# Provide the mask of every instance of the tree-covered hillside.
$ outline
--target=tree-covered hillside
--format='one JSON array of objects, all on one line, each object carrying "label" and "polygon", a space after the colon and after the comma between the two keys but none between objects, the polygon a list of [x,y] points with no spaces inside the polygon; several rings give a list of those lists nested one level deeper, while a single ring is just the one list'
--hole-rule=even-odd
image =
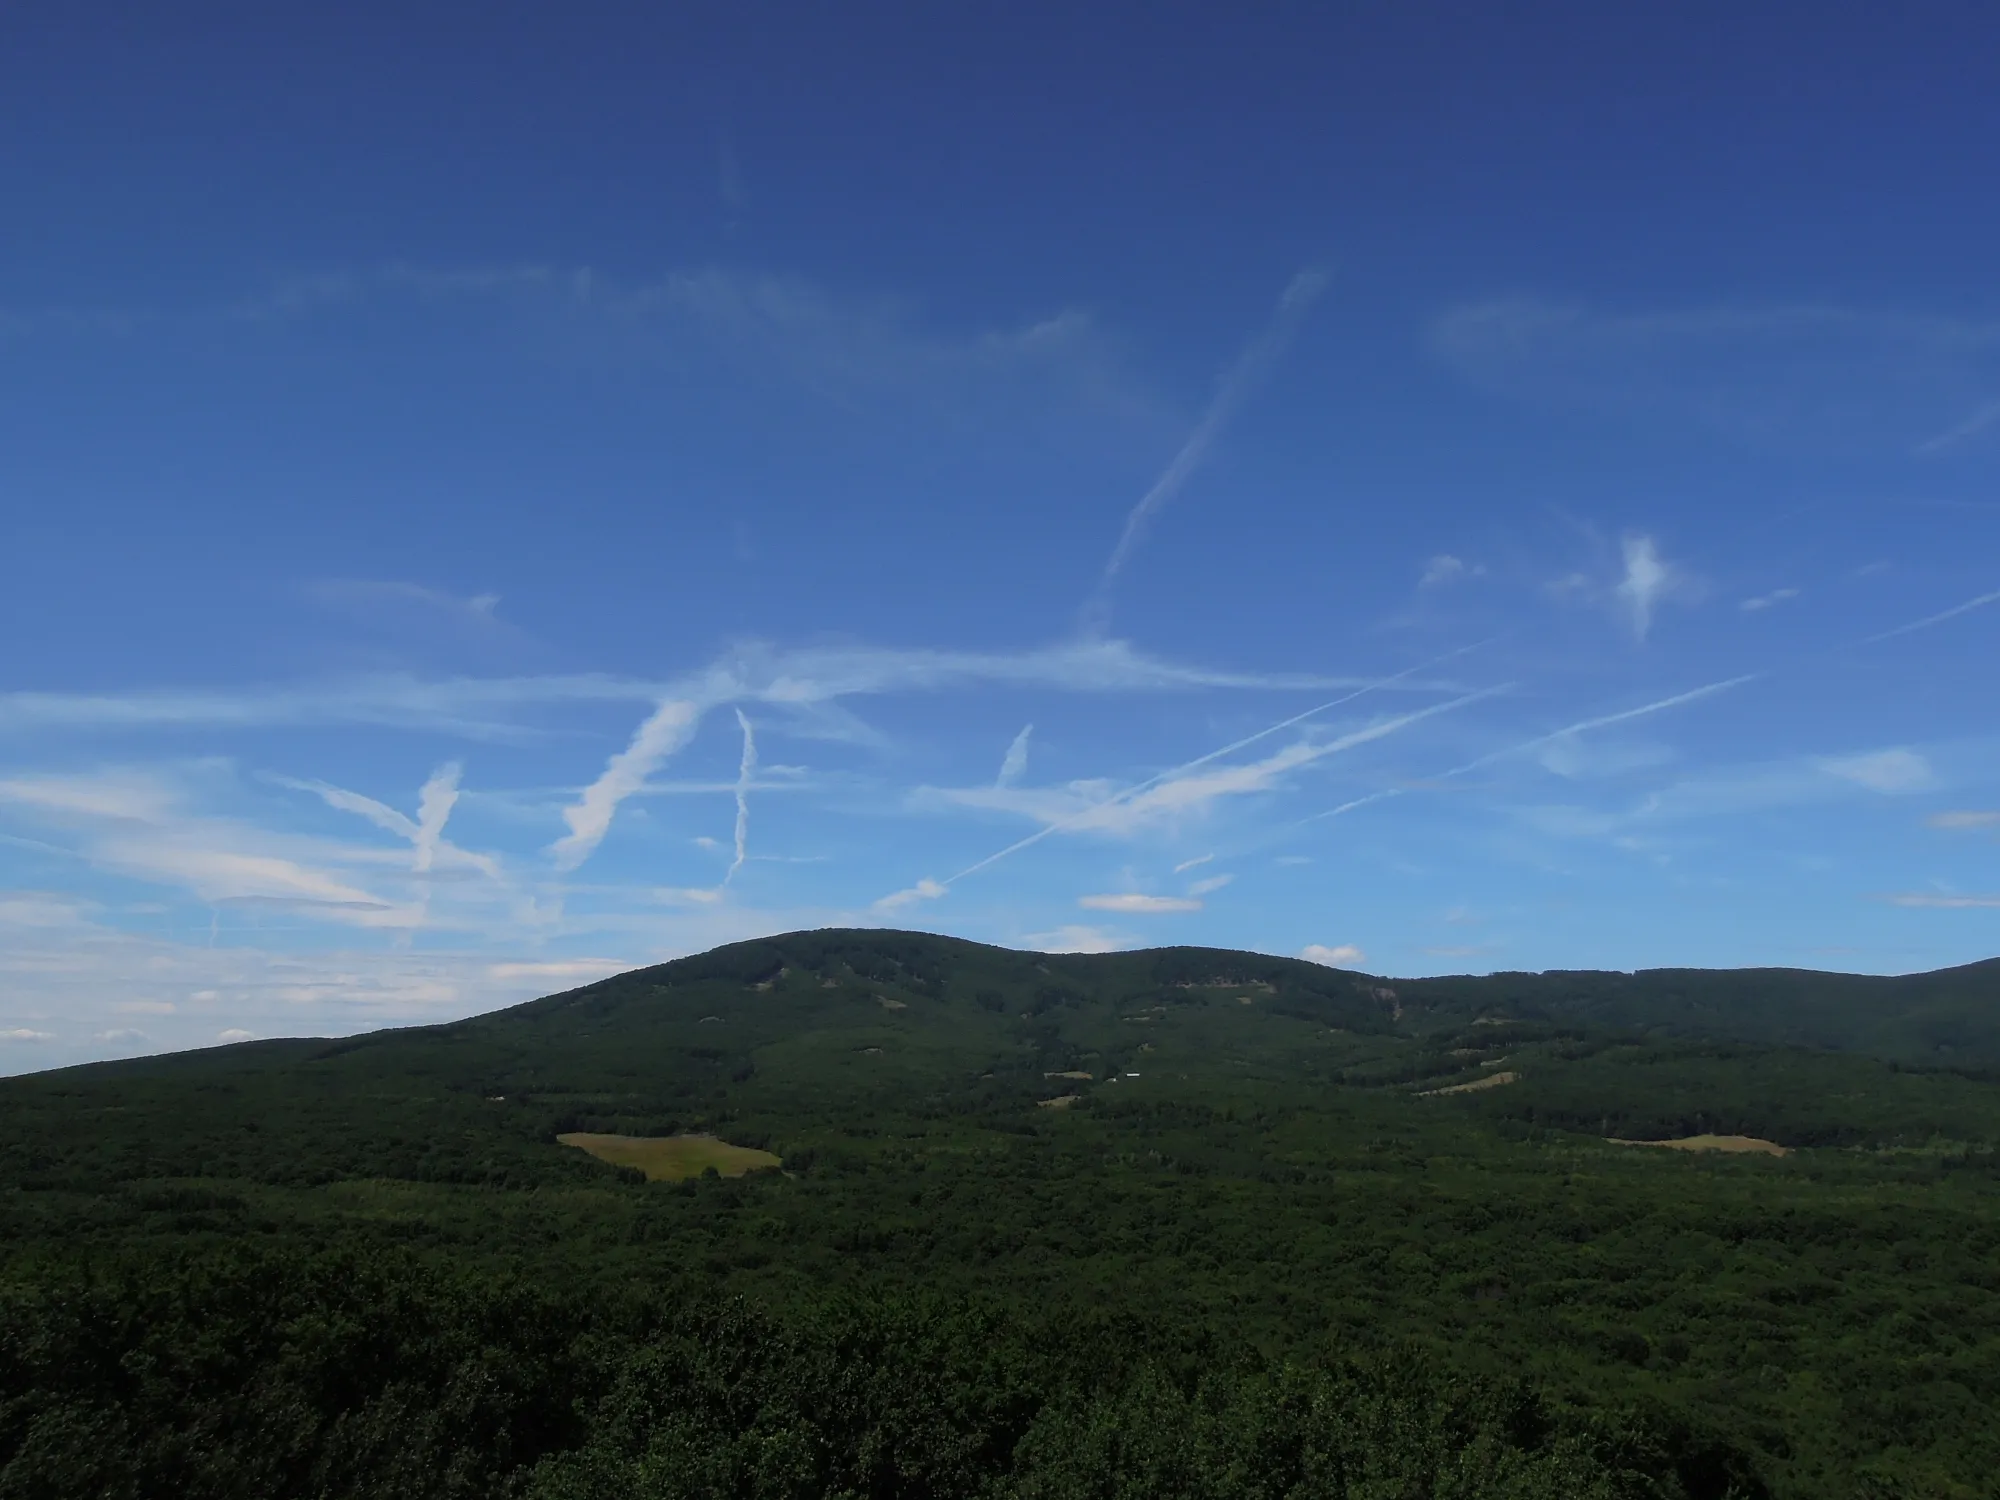
[{"label": "tree-covered hillside", "polygon": [[[1392,981],[1264,956],[1188,948],[1087,956],[1020,953],[918,934],[832,930],[743,943],[463,1022],[333,1041],[272,1041],[0,1082],[0,1214],[6,1295],[0,1328],[0,1494],[1582,1494],[1975,1495],[2000,1467],[2000,1086],[1991,1071],[2000,966],[1888,981],[1774,971]],[[557,1141],[568,1132],[645,1136],[704,1132],[779,1155],[781,1171],[654,1184]],[[1620,1144],[1706,1135],[1757,1137],[1789,1155],[1729,1156]]]}]

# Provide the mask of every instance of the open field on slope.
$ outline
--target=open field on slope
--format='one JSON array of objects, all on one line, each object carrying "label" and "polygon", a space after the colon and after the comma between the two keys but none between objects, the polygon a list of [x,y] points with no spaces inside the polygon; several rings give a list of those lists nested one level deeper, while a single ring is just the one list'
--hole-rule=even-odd
[{"label": "open field on slope", "polygon": [[1674,1139],[1652,1140],[1613,1139],[1613,1144],[1658,1147],[1687,1151],[1710,1151],[1739,1154],[1763,1154],[1782,1157],[1790,1154],[1791,1149],[1761,1138],[1739,1135],[1704,1134]]},{"label": "open field on slope", "polygon": [[568,1131],[556,1137],[561,1144],[576,1147],[607,1163],[639,1169],[651,1181],[677,1182],[698,1176],[711,1167],[722,1177],[740,1177],[751,1171],[773,1169],[782,1165],[779,1157],[765,1150],[735,1146],[709,1135],[646,1137]]}]

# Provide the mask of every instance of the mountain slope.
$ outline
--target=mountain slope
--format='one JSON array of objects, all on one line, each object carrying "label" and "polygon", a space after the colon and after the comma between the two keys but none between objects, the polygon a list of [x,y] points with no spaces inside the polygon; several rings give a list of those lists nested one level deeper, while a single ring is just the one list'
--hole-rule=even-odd
[{"label": "mountain slope", "polygon": [[[296,1374],[336,1436],[397,1361],[451,1357],[469,1392],[495,1392],[487,1360],[505,1346],[475,1289],[517,1282],[571,1299],[520,1330],[561,1379],[519,1387],[523,1411],[608,1393],[627,1376],[567,1364],[609,1339],[666,1414],[707,1376],[657,1376],[655,1338],[617,1309],[638,1288],[675,1310],[751,1300],[794,1342],[830,1306],[890,1293],[981,1312],[1025,1362],[992,1399],[1046,1412],[1073,1378],[1181,1410],[1209,1372],[1291,1368],[1370,1350],[1500,1382],[1528,1372],[1557,1407],[1662,1483],[1630,1494],[1973,1494],[2000,1465],[2000,1287],[2000,1084],[1977,1067],[1916,1066],[1899,1055],[1941,1017],[1975,1040],[1994,1009],[1995,965],[1894,981],[1779,973],[1522,976],[1394,982],[1282,958],[1190,948],[1091,956],[1027,954],[908,932],[822,931],[739,944],[465,1021],[330,1040],[268,1042],[0,1080],[0,1347],[45,1351],[34,1370],[0,1358],[0,1496],[12,1443],[65,1442],[64,1472],[81,1472],[114,1429],[143,1446],[197,1421],[178,1376],[153,1381],[151,1428],[123,1429],[137,1369],[168,1368],[185,1339],[130,1340],[145,1328],[233,1328],[219,1371],[257,1391]],[[649,1183],[558,1142],[570,1131],[640,1135],[706,1132],[780,1156],[784,1168],[734,1180]],[[1713,1133],[1766,1137],[1794,1154],[1726,1159],[1617,1144]],[[352,1277],[377,1278],[422,1314],[353,1306]],[[623,1464],[623,1416],[578,1419]],[[879,1370],[886,1391],[925,1367],[899,1353]],[[339,1379],[294,1362],[295,1347],[329,1355]],[[464,1279],[439,1303],[425,1303],[432,1274]],[[583,1428],[551,1436],[552,1454],[576,1452]],[[210,1414],[245,1410],[226,1380]],[[402,1427],[381,1452],[420,1451]]]}]

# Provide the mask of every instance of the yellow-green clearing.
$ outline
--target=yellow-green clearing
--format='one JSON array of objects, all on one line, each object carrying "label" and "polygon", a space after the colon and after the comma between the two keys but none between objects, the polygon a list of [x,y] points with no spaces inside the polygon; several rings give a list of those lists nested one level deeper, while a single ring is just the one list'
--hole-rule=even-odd
[{"label": "yellow-green clearing", "polygon": [[723,1177],[739,1177],[751,1171],[780,1167],[781,1159],[768,1151],[736,1146],[710,1136],[634,1137],[614,1134],[568,1133],[557,1136],[559,1143],[578,1148],[610,1164],[638,1168],[651,1181],[678,1181],[697,1176],[711,1166]]},{"label": "yellow-green clearing", "polygon": [[1765,1139],[1738,1135],[1703,1134],[1684,1138],[1655,1140],[1638,1140],[1610,1138],[1611,1143],[1661,1147],[1686,1151],[1717,1151],[1729,1153],[1765,1154],[1782,1157],[1791,1154],[1791,1149]]}]

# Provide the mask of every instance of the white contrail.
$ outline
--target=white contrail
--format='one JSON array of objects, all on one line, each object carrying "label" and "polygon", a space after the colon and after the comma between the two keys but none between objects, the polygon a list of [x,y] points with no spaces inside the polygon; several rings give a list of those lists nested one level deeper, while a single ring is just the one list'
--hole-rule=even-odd
[{"label": "white contrail", "polygon": [[1751,673],[1709,684],[1630,709],[1581,721],[1481,757],[1444,773],[1440,779],[1459,776],[1503,758],[1537,748],[1569,735],[1581,733],[1645,716],[1723,692],[1756,679],[1761,674]]},{"label": "white contrail", "polygon": [[1862,644],[1871,644],[1923,629],[1971,611],[2000,601],[2000,589],[1982,595],[1927,617],[1865,638]]},{"label": "white contrail", "polygon": [[415,848],[414,871],[421,874],[430,870],[440,845],[444,827],[459,796],[459,782],[463,767],[453,761],[437,768],[421,789],[416,830],[412,840]]},{"label": "white contrail", "polygon": [[1326,286],[1329,277],[1324,270],[1310,269],[1297,273],[1288,284],[1269,323],[1224,373],[1208,406],[1192,432],[1151,487],[1132,508],[1085,613],[1102,614],[1107,589],[1135,551],[1153,517],[1174,498],[1205,459],[1218,436],[1290,342],[1301,319]]},{"label": "white contrail", "polygon": [[1391,788],[1353,799],[1336,807],[1310,816],[1300,821],[1295,827],[1308,823],[1340,816],[1364,806],[1402,795],[1405,788]]},{"label": "white contrail", "polygon": [[274,775],[269,778],[280,785],[317,795],[330,807],[360,816],[386,831],[415,844],[420,837],[419,825],[402,812],[364,795],[320,781]]},{"label": "white contrail", "polygon": [[1979,408],[1961,423],[1917,445],[1912,451],[1918,455],[1926,455],[1942,450],[1978,433],[2000,421],[2000,400],[1993,400]]},{"label": "white contrail", "polygon": [[[1706,685],[1630,709],[1581,721],[1485,755],[1439,774],[1431,780],[1439,781],[1460,777],[1494,762],[1533,749],[1561,738],[1641,717],[1716,694],[1751,681],[1761,674],[1752,673]],[[1342,815],[1366,805],[1400,796],[1412,788],[1396,787],[1372,793],[1300,820],[1294,827]]]},{"label": "white contrail", "polygon": [[673,699],[662,702],[640,726],[627,748],[611,758],[597,780],[585,789],[576,803],[562,812],[570,832],[549,848],[558,868],[571,871],[583,862],[602,841],[621,802],[636,791],[667,757],[687,744],[699,723],[704,706],[693,700]]},{"label": "white contrail", "polygon": [[743,745],[735,791],[734,857],[721,882],[726,887],[747,859],[747,837],[749,822],[749,809],[747,793],[758,762],[752,725],[740,708],[735,711],[743,736]]},{"label": "white contrail", "polygon": [[[1429,662],[1288,718],[1237,741],[1125,789],[1072,816],[1050,824],[1007,847],[972,864],[941,883],[945,888],[1053,835],[1088,823],[1107,809],[1126,803],[1152,788],[1175,779],[1316,715],[1437,663]],[[1416,721],[1458,708],[1507,689],[1485,689],[1393,719],[1343,737],[1318,750],[1313,759],[1388,735]]]},{"label": "white contrail", "polygon": [[419,817],[413,820],[404,813],[364,795],[320,781],[272,774],[268,779],[281,786],[312,793],[337,810],[353,813],[413,845],[413,873],[428,873],[442,855],[452,864],[478,869],[496,881],[503,877],[493,857],[459,848],[443,838],[443,829],[459,796],[460,765],[454,761],[436,769],[419,792]]}]

